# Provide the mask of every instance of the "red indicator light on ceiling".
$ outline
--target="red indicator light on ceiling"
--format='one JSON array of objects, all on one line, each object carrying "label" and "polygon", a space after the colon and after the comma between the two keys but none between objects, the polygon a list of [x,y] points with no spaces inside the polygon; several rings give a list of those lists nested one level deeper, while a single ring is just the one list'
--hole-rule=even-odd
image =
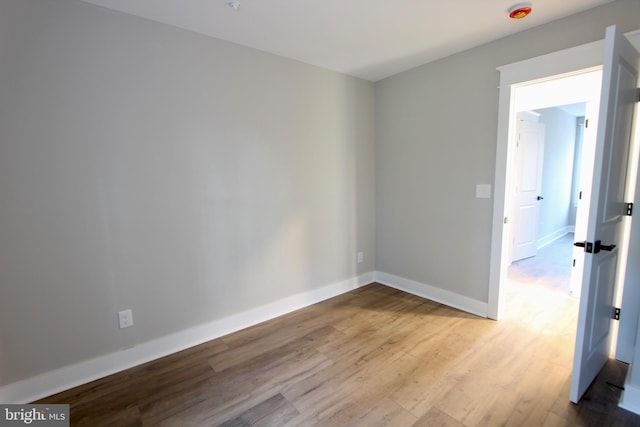
[{"label": "red indicator light on ceiling", "polygon": [[531,13],[532,9],[532,8],[528,6],[523,6],[525,7],[518,7],[510,11],[509,16],[510,18],[515,19],[520,19],[524,18]]}]

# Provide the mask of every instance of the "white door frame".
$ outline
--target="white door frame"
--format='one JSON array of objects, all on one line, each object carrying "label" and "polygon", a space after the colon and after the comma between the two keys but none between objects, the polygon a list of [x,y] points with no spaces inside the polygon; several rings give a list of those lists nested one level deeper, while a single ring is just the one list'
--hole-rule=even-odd
[{"label": "white door frame", "polygon": [[[506,205],[506,189],[511,187],[511,166],[508,160],[512,155],[513,130],[515,126],[514,96],[515,88],[522,83],[538,80],[543,81],[552,78],[577,74],[589,69],[596,69],[602,66],[604,50],[604,39],[598,41],[511,64],[498,67],[500,74],[499,99],[495,178],[494,183],[494,199],[490,264],[489,290],[487,312],[489,318],[497,320],[503,316],[505,291],[502,287],[506,280],[509,253],[508,248],[509,231],[506,222],[510,215],[509,206]],[[638,49],[640,45],[640,30],[625,34]]]},{"label": "white door frame", "polygon": [[503,316],[505,290],[501,288],[506,281],[506,272],[508,264],[508,241],[509,237],[508,226],[510,208],[507,204],[506,188],[511,188],[511,165],[508,159],[512,158],[513,140],[515,125],[515,103],[513,97],[516,87],[520,84],[537,80],[543,81],[552,78],[582,73],[586,70],[592,70],[602,66],[604,41],[600,40],[592,43],[499,67],[500,75],[498,125],[498,136],[496,154],[496,169],[494,185],[494,200],[490,262],[490,276],[488,306],[488,318],[499,320]]}]

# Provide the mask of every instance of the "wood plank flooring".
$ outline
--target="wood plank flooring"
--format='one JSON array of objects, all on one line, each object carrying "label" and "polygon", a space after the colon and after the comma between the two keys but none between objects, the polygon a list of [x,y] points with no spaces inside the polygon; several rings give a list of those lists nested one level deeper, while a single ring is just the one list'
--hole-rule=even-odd
[{"label": "wood plank flooring", "polygon": [[72,425],[83,426],[439,426],[640,426],[640,417],[616,407],[627,366],[611,360],[578,406],[570,403],[568,397],[576,318],[577,300],[560,291],[529,282],[510,292],[507,319],[497,322],[480,318],[376,283],[264,323],[42,400],[38,403],[70,403]]}]

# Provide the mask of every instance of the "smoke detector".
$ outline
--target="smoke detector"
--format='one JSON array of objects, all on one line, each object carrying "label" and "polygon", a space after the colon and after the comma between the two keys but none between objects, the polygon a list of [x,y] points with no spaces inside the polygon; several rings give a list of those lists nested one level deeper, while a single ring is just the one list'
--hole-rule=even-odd
[{"label": "smoke detector", "polygon": [[513,6],[509,9],[509,17],[513,19],[523,19],[531,13],[532,9],[532,5],[529,3],[521,3]]}]

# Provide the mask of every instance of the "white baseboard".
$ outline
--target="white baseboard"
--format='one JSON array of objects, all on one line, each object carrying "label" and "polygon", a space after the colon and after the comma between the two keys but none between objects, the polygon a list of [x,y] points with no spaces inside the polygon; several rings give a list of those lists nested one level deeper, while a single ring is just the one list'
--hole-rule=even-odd
[{"label": "white baseboard", "polygon": [[566,226],[558,230],[545,236],[538,238],[537,249],[539,250],[559,239],[563,237],[569,233],[574,232],[575,228],[574,226]]},{"label": "white baseboard", "polygon": [[4,404],[17,403],[28,403],[77,386],[194,346],[265,321],[333,297],[373,282],[375,277],[374,271],[356,277],[325,286],[321,288],[291,296],[278,301],[202,325],[175,333],[123,350],[49,372],[0,387],[0,402]]},{"label": "white baseboard", "polygon": [[624,389],[621,394],[618,406],[624,409],[640,415],[640,387],[630,384],[630,379],[633,366],[632,364],[627,371],[627,376],[625,382]]},{"label": "white baseboard", "polygon": [[484,317],[488,317],[488,303],[469,298],[446,290],[397,276],[378,271],[375,272],[375,281],[384,285],[434,301],[478,316]]}]

